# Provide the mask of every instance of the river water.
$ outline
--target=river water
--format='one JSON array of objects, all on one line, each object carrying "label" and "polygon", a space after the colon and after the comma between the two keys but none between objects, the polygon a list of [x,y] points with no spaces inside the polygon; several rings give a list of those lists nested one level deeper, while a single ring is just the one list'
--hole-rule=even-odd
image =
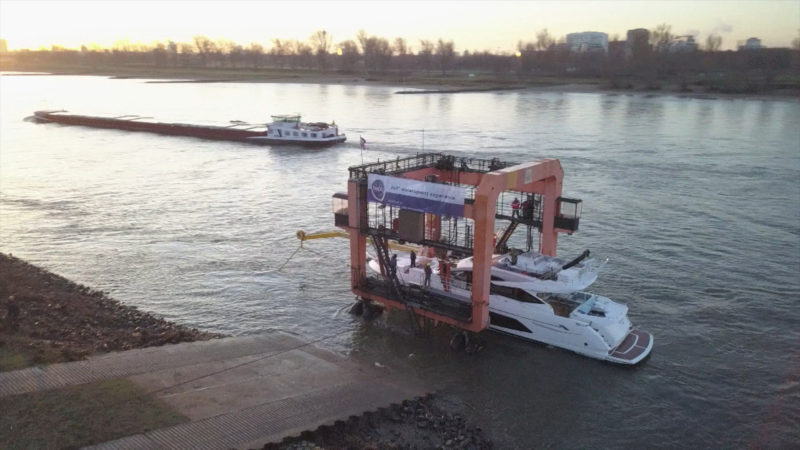
[{"label": "river water", "polygon": [[[0,249],[106,293],[126,303],[183,324],[238,336],[276,328],[301,335],[325,347],[439,385],[443,398],[464,409],[485,428],[499,448],[791,447],[800,442],[800,104],[795,100],[715,99],[520,91],[442,95],[396,95],[397,87],[295,84],[173,84],[101,77],[0,76]],[[636,368],[623,368],[510,337],[487,334],[488,348],[475,356],[452,353],[447,347],[450,331],[442,327],[426,338],[414,337],[403,314],[366,323],[344,312],[350,304],[347,240],[312,240],[300,251],[294,233],[333,230],[330,194],[345,190],[349,166],[423,151],[525,162],[544,157],[559,158],[565,171],[564,195],[584,200],[580,231],[559,239],[559,254],[568,257],[590,249],[595,256],[611,260],[592,290],[629,305],[632,323],[656,336],[652,357]],[[349,138],[346,144],[326,149],[275,148],[119,131],[36,124],[22,120],[37,109],[63,109],[85,114],[137,114],[170,121],[265,121],[268,114],[303,112],[307,121],[336,121]],[[359,134],[369,142],[363,153],[358,146]]]}]

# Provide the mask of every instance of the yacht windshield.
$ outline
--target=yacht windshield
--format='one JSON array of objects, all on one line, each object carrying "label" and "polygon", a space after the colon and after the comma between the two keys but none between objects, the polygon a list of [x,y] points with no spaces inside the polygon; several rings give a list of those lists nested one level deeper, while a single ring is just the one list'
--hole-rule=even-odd
[{"label": "yacht windshield", "polygon": [[523,289],[514,287],[499,286],[492,283],[490,287],[490,294],[502,296],[526,303],[544,303],[537,298]]}]

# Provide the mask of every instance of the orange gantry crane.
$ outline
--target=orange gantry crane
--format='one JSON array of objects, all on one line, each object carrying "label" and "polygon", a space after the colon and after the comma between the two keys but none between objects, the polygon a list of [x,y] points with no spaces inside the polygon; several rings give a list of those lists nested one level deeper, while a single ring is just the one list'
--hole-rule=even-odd
[{"label": "orange gantry crane", "polygon": [[[563,172],[558,159],[544,159],[520,164],[491,159],[466,158],[438,153],[423,153],[414,156],[350,167],[347,192],[333,195],[334,224],[349,234],[352,290],[363,302],[378,302],[388,309],[407,310],[415,319],[428,318],[470,332],[479,332],[489,325],[490,280],[493,254],[505,251],[510,233],[520,225],[528,228],[528,251],[533,244],[533,232],[538,234],[538,252],[555,257],[559,233],[572,233],[577,230],[581,212],[581,200],[561,197]],[[417,244],[429,255],[446,258],[450,256],[474,257],[470,304],[454,300],[445,293],[401,285],[386,267],[391,265],[388,246],[390,242]],[[367,239],[373,242],[384,276],[368,276]],[[508,222],[503,233],[496,233],[497,222]],[[510,207],[512,196],[523,208]]]}]

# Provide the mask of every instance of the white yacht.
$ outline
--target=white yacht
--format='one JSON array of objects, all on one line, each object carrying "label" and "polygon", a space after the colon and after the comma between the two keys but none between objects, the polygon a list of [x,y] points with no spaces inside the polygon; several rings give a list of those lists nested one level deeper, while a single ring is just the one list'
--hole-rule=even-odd
[{"label": "white yacht", "polygon": [[[496,255],[493,259],[489,305],[490,329],[569,350],[589,357],[627,365],[637,364],[649,354],[653,346],[653,338],[651,334],[633,328],[627,316],[628,308],[605,297],[582,291],[596,280],[599,271],[605,263],[586,258],[588,252],[572,262],[531,252],[516,254]],[[465,302],[470,302],[472,275],[472,258],[462,259],[451,271],[450,280],[441,278],[437,259],[417,258],[416,267],[410,267],[410,257],[398,255],[397,278],[403,284],[424,287],[424,264],[429,263],[433,272],[429,289]],[[370,269],[380,274],[379,261],[372,259],[369,263]]]},{"label": "white yacht", "polygon": [[272,115],[272,122],[268,124],[266,133],[248,138],[251,142],[266,144],[294,144],[308,146],[325,146],[343,142],[347,139],[345,134],[340,134],[335,122],[330,123],[318,122],[309,123],[301,122],[301,115]]}]

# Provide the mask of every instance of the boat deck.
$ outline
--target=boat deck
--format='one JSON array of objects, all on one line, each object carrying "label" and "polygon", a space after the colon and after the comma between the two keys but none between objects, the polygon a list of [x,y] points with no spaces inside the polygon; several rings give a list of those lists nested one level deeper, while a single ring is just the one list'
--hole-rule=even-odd
[{"label": "boat deck", "polygon": [[616,359],[633,362],[638,360],[652,348],[652,337],[649,333],[637,330],[633,330],[628,335],[610,356]]}]

